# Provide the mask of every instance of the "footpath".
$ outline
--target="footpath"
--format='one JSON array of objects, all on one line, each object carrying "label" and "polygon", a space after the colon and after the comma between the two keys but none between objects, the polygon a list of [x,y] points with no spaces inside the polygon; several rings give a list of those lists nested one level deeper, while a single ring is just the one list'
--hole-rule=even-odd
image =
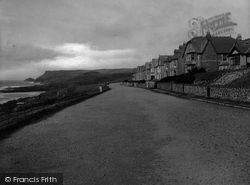
[{"label": "footpath", "polygon": [[238,108],[246,110],[250,110],[250,103],[234,101],[227,100],[221,99],[210,98],[201,96],[194,95],[192,94],[180,93],[172,91],[165,90],[159,89],[148,89],[150,90],[157,93],[160,93],[169,95],[182,98],[194,100],[208,103],[220,105],[230,107]]}]

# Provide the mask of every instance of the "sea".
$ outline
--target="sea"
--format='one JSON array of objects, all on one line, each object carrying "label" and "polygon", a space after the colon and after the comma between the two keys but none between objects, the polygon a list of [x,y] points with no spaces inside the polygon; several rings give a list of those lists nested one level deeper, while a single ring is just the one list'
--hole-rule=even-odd
[{"label": "sea", "polygon": [[[4,93],[0,92],[0,104],[2,104],[7,102],[11,100],[19,99],[20,98],[36,96],[42,93],[43,92],[27,92],[9,93]],[[0,90],[2,90],[6,88],[20,87],[27,86],[37,85],[37,83],[30,82],[24,81],[13,80],[3,81],[0,80]]]}]

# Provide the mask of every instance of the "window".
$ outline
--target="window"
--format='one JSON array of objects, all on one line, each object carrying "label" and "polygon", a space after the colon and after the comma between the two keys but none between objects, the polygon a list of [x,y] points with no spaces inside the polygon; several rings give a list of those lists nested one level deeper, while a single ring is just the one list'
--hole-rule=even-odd
[{"label": "window", "polygon": [[222,56],[223,61],[227,61],[227,56],[228,55],[224,54]]},{"label": "window", "polygon": [[193,53],[189,53],[191,54],[186,55],[186,61],[196,60],[195,59],[195,54]]},{"label": "window", "polygon": [[191,53],[191,60],[194,60],[195,59],[194,54],[195,53]]},{"label": "window", "polygon": [[174,68],[176,68],[177,64],[176,60],[175,62],[174,60]]},{"label": "window", "polygon": [[232,65],[240,65],[240,55],[234,55],[232,58]]}]

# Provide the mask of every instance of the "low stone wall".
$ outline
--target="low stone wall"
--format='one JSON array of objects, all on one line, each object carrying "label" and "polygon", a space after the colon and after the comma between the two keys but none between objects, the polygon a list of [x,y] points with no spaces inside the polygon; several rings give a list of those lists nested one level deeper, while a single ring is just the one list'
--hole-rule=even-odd
[{"label": "low stone wall", "polygon": [[231,100],[236,101],[250,102],[250,89],[231,88],[215,87],[211,87],[210,90],[210,97],[215,98]]},{"label": "low stone wall", "polygon": [[150,89],[154,89],[158,87],[156,87],[156,82],[150,81],[145,83],[147,84],[146,87]]},{"label": "low stone wall", "polygon": [[137,87],[143,88],[147,88],[146,83],[140,83],[142,84],[138,84]]},{"label": "low stone wall", "polygon": [[184,92],[188,94],[194,94],[200,96],[207,96],[207,87],[202,86],[188,85],[185,84],[184,87]]},{"label": "low stone wall", "polygon": [[160,84],[158,81],[157,86],[158,89],[167,90],[172,90],[172,84],[170,83],[165,83],[161,82]]},{"label": "low stone wall", "polygon": [[185,88],[184,84],[174,84],[173,82],[172,86],[172,90],[176,92],[184,92],[184,86]]}]

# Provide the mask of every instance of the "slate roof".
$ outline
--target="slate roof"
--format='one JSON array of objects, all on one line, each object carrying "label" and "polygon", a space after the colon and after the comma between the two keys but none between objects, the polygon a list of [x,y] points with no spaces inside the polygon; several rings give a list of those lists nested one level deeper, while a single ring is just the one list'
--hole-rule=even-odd
[{"label": "slate roof", "polygon": [[189,41],[193,46],[196,52],[198,53],[202,53],[204,49],[204,48],[206,45],[208,41],[209,40],[205,37],[195,37],[193,38]]},{"label": "slate roof", "polygon": [[165,61],[166,62],[171,62],[171,60],[173,56],[174,55],[171,55],[167,57]]},{"label": "slate roof", "polygon": [[235,44],[235,39],[231,37],[210,37],[209,40],[211,43],[214,49],[217,54],[228,54],[231,50]]},{"label": "slate roof", "polygon": [[249,53],[250,51],[250,39],[246,39],[248,40],[237,40],[235,46],[240,52],[240,53],[245,54]]},{"label": "slate roof", "polygon": [[158,60],[159,59],[152,59],[152,63],[153,67],[157,67],[159,65]]},{"label": "slate roof", "polygon": [[179,49],[175,49],[177,50],[174,50],[174,54],[171,58],[171,60],[177,60],[181,55],[181,51]]},{"label": "slate roof", "polygon": [[159,65],[162,66],[164,65],[164,63],[169,55],[159,55],[158,62],[159,60]]},{"label": "slate roof", "polygon": [[145,68],[148,69],[152,68],[151,67],[151,66],[150,62],[146,62],[145,64]]}]

